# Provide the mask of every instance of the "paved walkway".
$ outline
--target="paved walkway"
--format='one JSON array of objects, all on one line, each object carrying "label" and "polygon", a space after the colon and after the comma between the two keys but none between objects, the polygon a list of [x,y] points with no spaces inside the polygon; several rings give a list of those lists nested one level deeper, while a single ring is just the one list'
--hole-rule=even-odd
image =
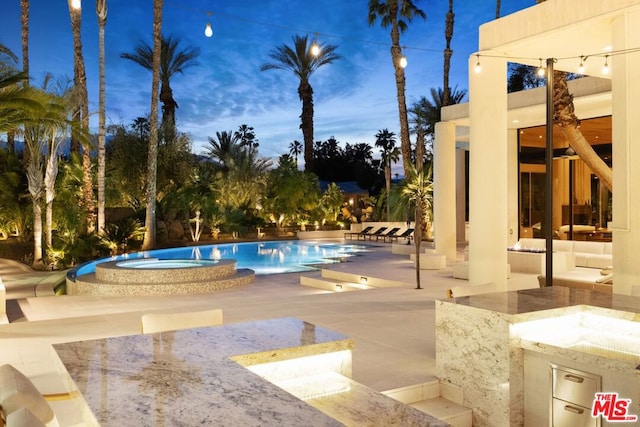
[{"label": "paved walkway", "polygon": [[[31,377],[51,375],[50,369],[59,362],[49,344],[140,333],[140,315],[152,311],[182,311],[222,308],[225,323],[231,323],[282,317],[296,317],[333,330],[354,338],[353,368],[354,380],[380,391],[425,382],[435,378],[435,300],[446,298],[448,289],[465,282],[452,278],[451,265],[447,269],[421,272],[423,290],[415,290],[415,270],[408,256],[391,254],[391,244],[371,247],[371,251],[352,258],[350,262],[333,265],[329,268],[403,282],[402,287],[335,293],[299,285],[300,274],[319,276],[319,272],[281,274],[256,277],[255,283],[244,287],[219,291],[212,294],[164,297],[91,297],[67,296],[28,298],[18,300],[24,318],[0,327],[0,364],[11,363]],[[512,275],[511,281],[518,280],[517,287],[523,287],[524,281],[534,287],[538,287],[535,275]]]}]

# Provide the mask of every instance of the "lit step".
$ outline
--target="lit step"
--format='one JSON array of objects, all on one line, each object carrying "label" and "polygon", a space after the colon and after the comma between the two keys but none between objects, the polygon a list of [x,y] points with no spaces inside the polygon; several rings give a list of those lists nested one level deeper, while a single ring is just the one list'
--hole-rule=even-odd
[{"label": "lit step", "polygon": [[330,291],[335,292],[342,292],[360,290],[370,289],[372,287],[356,283],[346,282],[338,280],[329,280],[325,279],[306,276],[300,276],[300,284],[307,286]]},{"label": "lit step", "polygon": [[416,402],[409,403],[410,406],[448,423],[456,427],[472,427],[472,411],[471,409],[448,400],[442,397],[437,397]]}]

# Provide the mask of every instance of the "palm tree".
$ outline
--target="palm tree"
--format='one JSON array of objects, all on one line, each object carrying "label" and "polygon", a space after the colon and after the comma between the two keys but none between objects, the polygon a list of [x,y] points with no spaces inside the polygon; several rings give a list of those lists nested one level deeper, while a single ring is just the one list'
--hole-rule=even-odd
[{"label": "palm tree", "polygon": [[[161,36],[160,77],[161,85],[159,97],[163,105],[162,127],[173,135],[175,128],[175,110],[179,107],[173,96],[173,92],[170,83],[171,79],[178,73],[182,73],[188,68],[198,64],[197,59],[200,53],[199,49],[195,47],[189,46],[184,49],[179,50],[180,40],[171,36],[167,37]],[[135,49],[133,53],[122,53],[121,58],[131,60],[146,69],[152,71],[153,67],[154,52],[154,48],[141,41]]]},{"label": "palm tree", "polygon": [[449,0],[449,9],[446,15],[446,23],[445,32],[446,46],[444,52],[443,81],[444,92],[443,95],[443,105],[445,106],[449,105],[450,99],[449,74],[450,72],[450,63],[453,52],[450,48],[451,41],[454,30],[453,0]]},{"label": "palm tree", "polygon": [[303,133],[305,168],[305,172],[314,172],[313,161],[314,126],[313,121],[314,114],[313,103],[313,90],[309,81],[312,74],[320,67],[333,62],[342,57],[334,52],[338,46],[330,44],[320,44],[320,54],[314,55],[311,51],[311,47],[308,43],[308,36],[301,36],[295,35],[293,39],[293,47],[282,45],[278,46],[270,52],[269,57],[276,62],[261,65],[261,71],[276,69],[292,71],[299,78],[298,95],[302,103],[301,128]]},{"label": "palm tree", "polygon": [[[416,123],[424,127],[425,135],[429,135],[433,136],[435,132],[435,124],[441,121],[441,110],[444,105],[444,90],[441,88],[430,88],[431,101],[423,96],[413,104],[410,111],[414,117]],[[458,90],[456,85],[451,91],[448,105],[458,104],[463,100],[466,95],[466,90]]]},{"label": "palm tree", "polygon": [[294,157],[296,166],[298,165],[298,155],[302,153],[302,144],[297,140],[295,140],[289,144],[289,154],[293,156]]},{"label": "palm tree", "polygon": [[[85,65],[82,51],[81,30],[81,18],[82,14],[80,8],[75,8],[72,4],[72,0],[68,0],[68,6],[71,20],[71,24],[73,36],[74,56],[74,89],[76,93],[76,97],[78,112],[76,116],[80,124],[79,128],[81,132],[87,132],[89,127],[88,98]],[[72,135],[72,152],[75,145],[82,145],[83,186],[82,188],[83,194],[81,202],[85,212],[87,230],[92,231],[95,225],[93,184],[91,168],[90,147],[89,139],[84,139],[75,132]],[[82,138],[84,142],[78,142]]]},{"label": "palm tree", "polygon": [[567,74],[559,71],[554,71],[553,81],[554,81],[553,89],[554,117],[554,124],[558,125],[563,135],[575,152],[586,164],[608,190],[612,192],[612,170],[595,151],[591,145],[584,137],[579,129],[580,121],[574,113],[573,96],[568,90],[567,79]]},{"label": "palm tree", "polygon": [[221,166],[225,169],[228,169],[230,163],[232,158],[236,157],[241,148],[238,142],[237,135],[230,131],[223,131],[221,132],[216,132],[216,139],[208,137],[209,146],[207,149],[208,156],[214,160],[218,161]]},{"label": "palm tree", "polygon": [[387,129],[380,130],[375,136],[376,138],[375,146],[381,149],[383,167],[384,167],[386,198],[387,196],[386,207],[387,221],[390,217],[390,210],[391,178],[391,163],[397,162],[399,158],[399,150],[395,147],[396,139],[395,134]]},{"label": "palm tree", "polygon": [[154,0],[153,39],[152,68],[151,105],[150,127],[147,169],[147,194],[145,222],[145,230],[142,248],[144,250],[153,249],[156,245],[156,212],[157,172],[158,150],[158,93],[161,69],[162,32],[161,34],[163,0]]},{"label": "palm tree", "polygon": [[98,175],[97,179],[98,183],[98,232],[102,234],[105,224],[105,114],[105,48],[104,44],[105,28],[107,16],[107,0],[96,0],[96,12],[98,17],[99,31],[99,118],[98,141]]},{"label": "palm tree", "polygon": [[400,62],[402,56],[402,52],[400,44],[400,34],[407,30],[408,24],[413,18],[418,17],[426,19],[426,14],[416,6],[414,0],[389,0],[385,1],[377,0],[369,0],[368,12],[368,22],[372,26],[379,18],[382,28],[386,28],[391,27],[391,56],[394,69],[397,93],[397,97],[400,125],[400,133],[401,147],[405,176],[408,176],[411,169],[411,146],[409,136],[409,128],[405,95],[405,74]]},{"label": "palm tree", "polygon": [[[425,226],[429,227],[431,220],[433,193],[433,183],[431,177],[431,168],[425,173],[412,167],[403,187],[401,192],[401,196],[405,202],[413,203],[415,207],[415,222],[414,241],[416,249],[416,254],[420,254],[420,248],[423,234],[423,230]],[[420,270],[420,257],[416,255],[416,289],[421,289]]]}]

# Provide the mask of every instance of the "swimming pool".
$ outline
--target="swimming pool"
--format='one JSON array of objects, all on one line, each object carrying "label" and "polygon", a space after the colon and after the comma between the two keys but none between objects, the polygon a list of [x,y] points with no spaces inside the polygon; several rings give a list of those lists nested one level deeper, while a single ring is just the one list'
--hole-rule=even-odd
[{"label": "swimming pool", "polygon": [[161,260],[174,259],[198,259],[205,260],[236,259],[238,268],[248,268],[260,275],[307,271],[315,269],[317,265],[336,263],[345,258],[367,250],[366,246],[360,245],[307,241],[266,241],[264,242],[254,242],[219,244],[212,245],[163,249],[126,254],[100,259],[81,265],[73,272],[75,277],[95,272],[95,265],[105,262],[149,258],[156,258]]}]

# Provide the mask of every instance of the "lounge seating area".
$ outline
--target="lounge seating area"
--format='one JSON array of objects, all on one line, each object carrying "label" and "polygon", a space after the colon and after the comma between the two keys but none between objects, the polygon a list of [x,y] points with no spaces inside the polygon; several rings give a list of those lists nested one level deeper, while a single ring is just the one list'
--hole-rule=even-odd
[{"label": "lounge seating area", "polygon": [[361,224],[365,227],[360,231],[349,231],[344,233],[344,240],[353,240],[374,241],[378,242],[382,240],[385,243],[410,243],[413,239],[414,228],[409,227],[405,228],[396,222],[397,223],[379,223],[376,225],[369,225]]},{"label": "lounge seating area", "polygon": [[[575,267],[581,267],[602,269],[611,268],[613,259],[612,250],[612,242],[583,241],[561,240],[553,240],[553,250],[559,252],[567,252],[572,253],[575,257]],[[521,238],[515,248],[522,250],[544,250],[546,244],[544,239],[534,238]]]}]

